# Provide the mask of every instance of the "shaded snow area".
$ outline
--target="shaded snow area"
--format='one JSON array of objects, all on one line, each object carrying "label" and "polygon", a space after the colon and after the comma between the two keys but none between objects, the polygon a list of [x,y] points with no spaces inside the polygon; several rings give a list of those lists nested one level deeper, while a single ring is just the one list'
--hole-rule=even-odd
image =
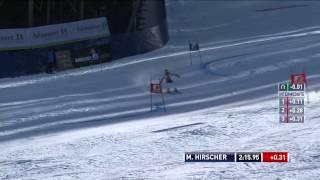
[{"label": "shaded snow area", "polygon": [[[56,73],[52,75],[42,74],[17,78],[0,79],[0,180],[15,179],[147,179],[291,179],[319,179],[320,175],[320,13],[320,3],[315,1],[212,1],[168,0],[167,4],[170,41],[166,47],[150,53],[122,59],[100,66],[92,66]],[[304,124],[280,124],[278,118],[277,84],[289,80],[290,73],[306,71],[309,80],[308,93],[310,101],[306,106],[306,118]],[[184,163],[184,153],[192,151],[226,151],[230,152],[257,151],[289,151],[290,163]],[[166,94],[167,112],[157,110],[150,112],[148,81],[160,78],[164,69],[180,74],[181,78],[175,82],[182,94]],[[188,40],[200,41],[202,64],[199,60],[197,52],[192,54],[194,62],[190,67],[189,54],[187,44]],[[156,97],[155,102],[160,103],[160,97]]]},{"label": "shaded snow area", "polygon": [[[5,179],[128,179],[258,179],[317,179],[320,174],[320,135],[319,110],[320,94],[311,93],[312,102],[307,105],[309,119],[303,124],[279,124],[277,120],[277,111],[276,100],[267,100],[270,98],[261,98],[256,102],[246,101],[230,105],[193,112],[154,118],[148,118],[141,120],[79,130],[34,138],[30,138],[2,144],[0,164],[1,164],[1,176]],[[184,151],[278,151],[286,151],[290,152],[290,162],[285,164],[269,163],[184,163]],[[256,103],[264,100],[265,103]]]}]

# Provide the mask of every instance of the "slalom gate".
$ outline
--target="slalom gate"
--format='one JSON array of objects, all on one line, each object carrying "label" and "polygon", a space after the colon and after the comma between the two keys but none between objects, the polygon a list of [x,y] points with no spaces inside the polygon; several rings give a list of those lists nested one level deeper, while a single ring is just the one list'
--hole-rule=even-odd
[{"label": "slalom gate", "polygon": [[280,123],[304,123],[305,119],[305,95],[307,95],[307,102],[309,102],[309,98],[307,90],[307,80],[305,72],[302,72],[302,73],[295,74],[297,73],[292,73],[290,77],[290,81],[279,83],[278,91],[279,101],[279,117]]},{"label": "slalom gate", "polygon": [[166,112],[166,108],[165,101],[162,88],[161,84],[159,80],[152,80],[154,81],[150,81],[150,107],[151,113],[154,109],[154,106],[157,106],[153,103],[155,103],[153,97],[155,95],[159,95],[161,96],[162,106],[162,110],[163,108],[164,112]]}]

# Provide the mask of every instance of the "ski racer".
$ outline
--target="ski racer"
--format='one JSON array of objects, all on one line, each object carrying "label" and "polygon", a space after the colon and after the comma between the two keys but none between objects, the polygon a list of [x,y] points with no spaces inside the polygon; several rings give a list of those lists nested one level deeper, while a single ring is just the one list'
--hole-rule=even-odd
[{"label": "ski racer", "polygon": [[[174,77],[180,78],[180,74],[179,76],[178,74],[169,72],[169,70],[167,69],[165,69],[164,74],[165,75],[161,78],[160,83],[161,84],[163,88],[164,89],[165,89],[167,93],[180,93],[176,87],[171,87],[173,84],[174,83],[173,78]],[[166,84],[162,85],[163,83],[164,81],[165,83]]]}]

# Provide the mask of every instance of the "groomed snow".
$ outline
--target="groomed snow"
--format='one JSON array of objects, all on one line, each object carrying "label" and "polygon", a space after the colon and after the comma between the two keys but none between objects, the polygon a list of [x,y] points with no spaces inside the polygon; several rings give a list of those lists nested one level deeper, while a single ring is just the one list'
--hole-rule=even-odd
[{"label": "groomed snow", "polygon": [[[171,40],[165,48],[146,54],[124,59],[100,66],[92,66],[49,75],[43,74],[17,78],[0,79],[0,179],[207,179],[319,179],[320,175],[320,104],[320,60],[320,3],[313,1],[229,1],[167,1],[168,17]],[[280,124],[278,118],[277,83],[289,80],[290,72],[307,72],[309,83],[308,92],[310,101],[306,106],[306,119],[304,124]],[[184,151],[288,151],[290,155],[290,163],[184,163]],[[180,74],[181,78],[177,82],[177,86],[184,93],[177,95],[165,95],[168,112],[160,111],[150,112],[149,102],[148,83],[149,79],[158,79],[165,68]],[[203,63],[197,60],[197,53],[192,54],[194,62],[191,67],[186,42],[190,40],[199,40],[202,50]]]}]

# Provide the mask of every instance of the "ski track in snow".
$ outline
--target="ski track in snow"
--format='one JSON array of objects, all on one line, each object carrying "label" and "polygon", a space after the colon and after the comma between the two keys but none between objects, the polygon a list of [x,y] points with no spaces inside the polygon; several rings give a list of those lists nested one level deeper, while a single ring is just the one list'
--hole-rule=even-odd
[{"label": "ski track in snow", "polygon": [[[226,5],[226,10],[233,10],[223,23],[213,17],[218,17],[224,3],[214,1],[217,11],[212,14],[204,14],[208,7],[186,1],[175,1],[168,4],[170,32],[173,40],[163,49],[146,54],[127,58],[101,66],[94,66],[62,72],[52,75],[43,74],[17,78],[0,79],[0,179],[6,180],[17,179],[200,179],[320,179],[320,118],[319,114],[320,93],[320,60],[320,27],[315,20],[306,22],[297,18],[304,26],[286,28],[281,26],[292,19],[292,12],[304,15],[310,13],[315,16],[319,14],[315,9],[320,6],[315,2],[309,2],[306,7],[285,9],[273,13],[261,12],[257,14],[256,10],[295,6],[297,2],[283,2],[277,5],[265,1],[263,6],[252,2],[240,2]],[[306,121],[302,124],[280,124],[278,120],[277,83],[288,80],[290,72],[307,72],[309,82],[308,91],[310,103],[306,104]],[[290,155],[290,162],[285,164],[269,163],[184,163],[184,151],[288,151]],[[168,113],[159,110],[150,113],[148,86],[148,80],[159,79],[165,67],[180,74],[181,78],[176,83],[182,95],[165,95]],[[192,53],[194,64],[190,66],[189,53],[181,43],[185,41],[184,35],[190,35],[201,31],[197,38],[203,35],[207,36],[201,46],[202,63],[197,60],[198,54]],[[268,24],[272,23],[274,29],[263,28],[250,31],[239,26],[245,24],[249,27],[258,27],[263,20]],[[199,15],[188,19],[180,19],[190,7],[199,8]],[[234,38],[229,37],[235,25],[245,32]],[[198,27],[188,26],[188,22],[195,23],[199,16],[202,20]],[[276,14],[286,18],[278,20]],[[244,8],[235,9],[237,4]],[[264,33],[256,35],[256,31]]]},{"label": "ski track in snow", "polygon": [[[53,125],[75,122],[114,117],[121,115],[131,114],[144,112],[148,113],[148,93],[140,90],[136,87],[131,87],[123,90],[124,95],[119,95],[122,89],[118,88],[114,90],[105,90],[101,92],[76,95],[65,95],[55,98],[45,98],[38,100],[28,100],[25,102],[15,102],[0,104],[1,116],[6,119],[0,128],[5,132],[0,134],[11,134],[6,131],[13,129],[14,133],[23,131],[31,125],[36,127],[31,127],[30,131],[36,128],[41,128],[41,124],[46,123],[44,126],[49,127]],[[257,60],[261,61],[266,57],[271,57],[301,51],[308,51],[318,47],[318,43],[298,48],[291,48],[290,50],[274,51],[246,57],[246,59],[233,59],[226,61],[207,60],[206,64],[199,67],[198,71],[205,69],[209,72],[213,72],[218,68],[221,71],[232,72],[232,75],[224,76],[212,79],[210,73],[208,78],[204,81],[195,83],[185,82],[179,85],[181,90],[188,92],[193,97],[186,101],[185,95],[178,97],[168,97],[176,102],[168,103],[168,107],[176,107],[201,103],[214,104],[215,101],[223,99],[227,97],[239,96],[239,94],[249,93],[260,89],[276,87],[278,82],[276,78],[271,84],[257,87],[258,88],[247,89],[250,85],[245,86],[245,90],[239,90],[239,86],[232,89],[230,85],[227,94],[224,88],[223,94],[215,93],[215,96],[211,97],[212,91],[206,93],[206,90],[203,91],[198,95],[192,92],[197,89],[209,89],[229,83],[235,83],[244,79],[249,79],[253,76],[257,76],[261,75],[265,77],[267,73],[278,72],[291,66],[300,64],[313,63],[319,54],[312,54],[307,57],[281,60],[275,59],[268,60],[272,65],[265,63],[260,63],[264,66],[258,65]],[[107,97],[110,91],[112,95],[116,92],[118,95],[113,97]],[[59,119],[59,122],[55,122],[49,119]],[[98,116],[90,114],[98,114],[103,111],[104,113]],[[79,118],[64,118],[67,117],[72,117],[72,115]],[[252,51],[256,49],[249,48],[248,51]],[[198,76],[202,77],[204,73],[200,73]],[[239,69],[235,69],[240,66],[244,66]],[[22,126],[22,130],[16,129]],[[85,99],[81,100],[82,96]],[[125,107],[127,110],[123,111]],[[139,93],[135,89],[140,91]],[[84,118],[86,116],[89,118]]]}]

